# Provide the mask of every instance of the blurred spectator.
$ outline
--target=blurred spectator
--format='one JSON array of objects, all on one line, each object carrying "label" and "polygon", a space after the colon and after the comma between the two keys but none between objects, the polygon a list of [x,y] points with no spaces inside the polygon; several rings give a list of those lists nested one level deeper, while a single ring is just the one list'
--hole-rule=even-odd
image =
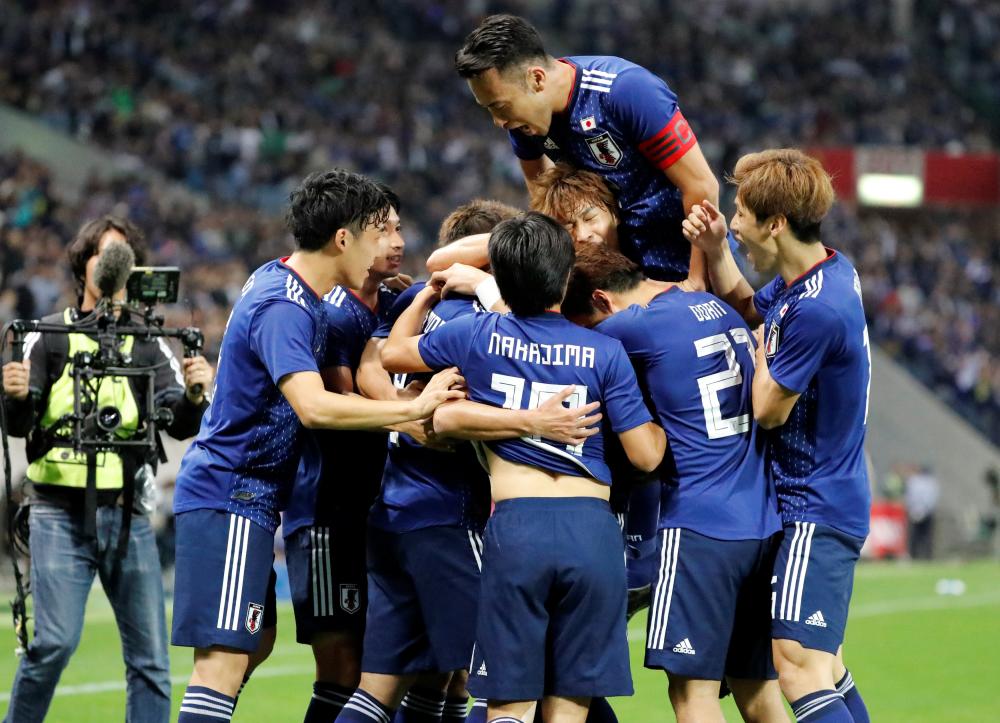
[{"label": "blurred spectator", "polygon": [[934,542],[934,521],[940,494],[939,483],[930,466],[924,466],[913,471],[906,479],[904,496],[909,523],[908,534],[909,553],[912,560],[933,560]]}]

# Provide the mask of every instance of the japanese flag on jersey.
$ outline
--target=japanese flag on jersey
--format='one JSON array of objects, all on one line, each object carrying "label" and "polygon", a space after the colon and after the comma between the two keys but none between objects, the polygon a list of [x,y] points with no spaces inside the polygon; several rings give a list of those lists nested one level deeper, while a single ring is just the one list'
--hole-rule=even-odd
[{"label": "japanese flag on jersey", "polygon": [[591,115],[584,118],[580,120],[580,125],[583,130],[593,130],[596,128],[596,124],[595,117]]}]

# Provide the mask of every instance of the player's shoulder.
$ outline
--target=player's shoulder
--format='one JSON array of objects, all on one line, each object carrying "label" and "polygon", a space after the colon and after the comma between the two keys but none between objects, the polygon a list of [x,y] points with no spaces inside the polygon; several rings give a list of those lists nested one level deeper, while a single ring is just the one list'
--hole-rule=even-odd
[{"label": "player's shoulder", "polygon": [[601,335],[609,336],[619,339],[629,334],[642,325],[644,316],[647,309],[639,305],[633,305],[608,317],[592,328]]}]

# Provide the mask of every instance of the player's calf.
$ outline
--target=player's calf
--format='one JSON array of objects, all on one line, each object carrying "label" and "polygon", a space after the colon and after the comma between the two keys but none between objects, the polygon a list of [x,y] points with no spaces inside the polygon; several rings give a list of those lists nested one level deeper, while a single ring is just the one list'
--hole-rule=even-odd
[{"label": "player's calf", "polygon": [[776,680],[764,680],[729,678],[728,683],[742,718],[747,723],[787,723],[788,717],[784,706],[780,688]]},{"label": "player's calf", "polygon": [[208,649],[196,649],[194,656],[194,668],[179,711],[178,723],[204,723],[230,720],[234,709],[236,696],[248,667],[249,655],[242,651],[215,647]]},{"label": "player's calf", "polygon": [[678,723],[700,723],[704,721],[724,721],[718,697],[720,685],[718,681],[710,680],[699,680],[668,673],[668,693]]}]

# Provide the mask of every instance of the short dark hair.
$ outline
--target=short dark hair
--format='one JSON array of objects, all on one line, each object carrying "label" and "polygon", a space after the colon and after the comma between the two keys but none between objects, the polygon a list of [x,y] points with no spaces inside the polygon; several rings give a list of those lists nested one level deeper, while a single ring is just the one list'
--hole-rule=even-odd
[{"label": "short dark hair", "polygon": [[382,182],[376,182],[376,184],[381,191],[385,194],[389,202],[389,205],[399,213],[401,212],[401,201],[399,197],[390,186]]},{"label": "short dark hair", "polygon": [[438,245],[442,246],[467,236],[491,232],[500,222],[519,215],[522,211],[515,207],[496,200],[476,199],[458,207],[447,216],[440,226],[438,237]]},{"label": "short dark hair", "polygon": [[561,302],[575,257],[572,239],[567,231],[553,219],[538,212],[528,212],[498,224],[492,233],[488,245],[491,268],[503,298],[514,313],[520,316],[539,315],[550,307]]},{"label": "short dark hair", "polygon": [[467,36],[462,47],[457,52],[455,58],[455,69],[462,78],[472,78],[490,69],[495,69],[501,73],[510,68],[525,62],[534,60],[545,61],[548,57],[539,34],[535,28],[523,18],[508,14],[490,15],[474,30]]},{"label": "short dark hair", "polygon": [[604,244],[587,243],[577,246],[576,259],[562,307],[563,313],[568,317],[580,316],[589,317],[596,312],[593,302],[593,291],[598,290],[620,293],[634,289],[644,280],[645,276],[640,266],[620,253],[610,249]]},{"label": "short dark hair", "polygon": [[289,196],[289,207],[286,214],[286,223],[294,238],[298,248],[304,251],[316,251],[322,249],[341,227],[357,234],[370,225],[383,224],[387,219],[395,194],[387,195],[387,188],[362,175],[335,168],[327,171],[311,173]]},{"label": "short dark hair", "polygon": [[67,253],[75,283],[78,303],[82,302],[86,278],[86,266],[90,258],[98,254],[101,239],[107,231],[116,230],[123,236],[135,255],[135,265],[139,266],[144,265],[146,257],[145,237],[143,231],[135,224],[124,217],[108,214],[83,224],[67,249]]}]

